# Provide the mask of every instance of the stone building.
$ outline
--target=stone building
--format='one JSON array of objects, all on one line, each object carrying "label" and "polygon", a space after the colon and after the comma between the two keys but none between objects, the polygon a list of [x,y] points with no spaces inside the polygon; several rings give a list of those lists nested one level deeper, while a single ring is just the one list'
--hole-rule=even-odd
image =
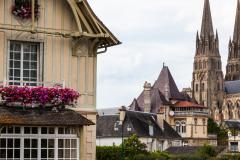
[{"label": "stone building", "polygon": [[175,82],[167,66],[164,65],[158,78],[152,86],[150,83],[145,82],[144,89],[137,99],[134,99],[129,108],[130,111],[135,111],[148,113],[152,113],[161,115],[166,122],[175,129],[178,133],[183,139],[183,145],[194,146],[200,146],[208,143],[216,146],[216,136],[208,135],[207,128],[207,123],[209,116],[209,109],[202,105],[198,104],[185,92],[180,92],[177,87]]},{"label": "stone building", "polygon": [[[70,88],[78,91],[81,95],[74,110],[65,109],[57,110],[53,108],[41,108],[32,106],[24,108],[21,103],[17,106],[6,106],[1,98],[0,107],[1,112],[0,119],[0,131],[2,131],[0,135],[0,159],[46,159],[59,160],[63,159],[76,160],[95,160],[96,146],[96,106],[96,89],[97,55],[106,51],[108,47],[120,44],[118,40],[94,13],[86,0],[0,0],[0,86],[8,87],[14,85],[20,88],[24,86],[51,88],[57,87],[64,88]],[[70,148],[70,140],[72,144]]]},{"label": "stone building", "polygon": [[219,52],[219,41],[218,32],[214,33],[212,20],[209,0],[205,0],[203,13],[201,30],[200,35],[197,31],[196,44],[196,52],[195,52],[192,82],[192,96],[198,103],[208,107],[210,111],[211,116],[217,121],[232,119],[239,119],[240,111],[239,103],[240,97],[240,54],[239,50],[240,46],[240,36],[239,32],[240,26],[240,4],[239,0],[237,0],[237,6],[235,24],[233,36],[233,39],[230,39],[228,47],[229,47],[228,60],[226,68],[226,72],[225,79],[222,71],[222,67],[221,56]]}]

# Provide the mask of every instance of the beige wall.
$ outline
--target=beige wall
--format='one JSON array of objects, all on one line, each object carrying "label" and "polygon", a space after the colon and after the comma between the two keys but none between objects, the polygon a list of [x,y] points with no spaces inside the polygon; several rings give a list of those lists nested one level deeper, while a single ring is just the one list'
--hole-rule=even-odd
[{"label": "beige wall", "polygon": [[[43,80],[47,82],[65,82],[66,86],[78,90],[81,95],[78,105],[77,110],[82,113],[84,110],[84,116],[96,123],[96,115],[95,111],[96,107],[96,70],[97,66],[96,45],[95,41],[88,39],[82,39],[75,40],[57,35],[43,34],[33,34],[21,31],[7,30],[0,29],[0,65],[0,82],[7,78],[7,58],[8,50],[7,45],[9,40],[31,41],[44,43],[44,57],[43,76]],[[39,20],[35,22],[35,27],[47,31],[53,31],[62,33],[73,32],[77,32],[77,26],[71,10],[66,0],[38,0],[40,7],[40,16]],[[0,0],[0,27],[11,27],[16,26],[19,28],[31,28],[31,20],[23,22],[23,21],[14,17],[11,13],[11,8],[13,4],[13,0]],[[83,160],[95,160],[95,147],[96,127],[94,126],[84,127],[82,132],[81,147],[81,156]]]}]

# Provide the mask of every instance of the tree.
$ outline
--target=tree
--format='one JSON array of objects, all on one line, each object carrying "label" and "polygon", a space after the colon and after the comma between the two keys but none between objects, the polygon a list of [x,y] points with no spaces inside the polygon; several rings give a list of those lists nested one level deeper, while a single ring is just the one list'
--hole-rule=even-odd
[{"label": "tree", "polygon": [[222,127],[221,123],[219,126],[216,122],[215,123],[213,119],[209,118],[208,121],[208,134],[216,134],[217,136],[218,145],[225,145],[223,146],[227,145],[228,134],[227,130],[223,127]]},{"label": "tree", "polygon": [[197,153],[199,156],[200,157],[204,158],[202,159],[207,159],[211,157],[215,157],[216,156],[216,152],[212,146],[208,145],[204,145],[204,146],[200,148],[197,152]]},{"label": "tree", "polygon": [[142,143],[139,139],[136,134],[133,134],[132,136],[127,139],[124,140],[123,145],[125,152],[125,156],[127,157],[131,157],[135,155],[140,153],[145,154],[147,153],[147,148],[146,144]]}]

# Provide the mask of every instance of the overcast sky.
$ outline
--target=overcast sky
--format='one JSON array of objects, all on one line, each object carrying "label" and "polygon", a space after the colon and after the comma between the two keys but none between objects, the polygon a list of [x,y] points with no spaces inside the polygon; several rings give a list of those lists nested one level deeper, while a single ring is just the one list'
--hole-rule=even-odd
[{"label": "overcast sky", "polygon": [[[138,96],[142,90],[145,81],[153,83],[157,78],[162,68],[163,62],[169,67],[179,89],[191,86],[192,67],[195,50],[196,31],[201,29],[201,20],[204,0],[88,0],[97,15],[112,32],[116,35],[123,44],[109,48],[107,53],[98,56],[97,107],[98,109],[102,108],[117,107],[124,105],[128,106],[134,98]],[[235,14],[237,4],[237,0],[210,0],[214,28],[218,30],[220,41],[220,49],[224,70],[226,65],[229,38],[233,33]]]}]

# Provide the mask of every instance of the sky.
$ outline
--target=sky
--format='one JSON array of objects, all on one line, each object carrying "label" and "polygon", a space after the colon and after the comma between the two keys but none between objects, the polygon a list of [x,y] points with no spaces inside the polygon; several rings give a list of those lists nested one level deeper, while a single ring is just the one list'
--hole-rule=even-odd
[{"label": "sky", "polygon": [[[142,90],[144,82],[147,81],[153,84],[160,72],[164,63],[168,66],[175,80],[179,90],[191,86],[193,62],[195,47],[196,32],[201,29],[201,24],[204,0],[113,0],[89,0],[90,5],[96,14],[112,32],[122,43],[121,45],[110,47],[106,53],[98,55],[97,90],[97,109],[125,106],[129,106],[133,99],[138,97]],[[222,58],[224,73],[227,60],[229,38],[232,37],[234,25],[237,0],[210,0],[214,29],[218,30],[220,42],[220,51]]]}]

